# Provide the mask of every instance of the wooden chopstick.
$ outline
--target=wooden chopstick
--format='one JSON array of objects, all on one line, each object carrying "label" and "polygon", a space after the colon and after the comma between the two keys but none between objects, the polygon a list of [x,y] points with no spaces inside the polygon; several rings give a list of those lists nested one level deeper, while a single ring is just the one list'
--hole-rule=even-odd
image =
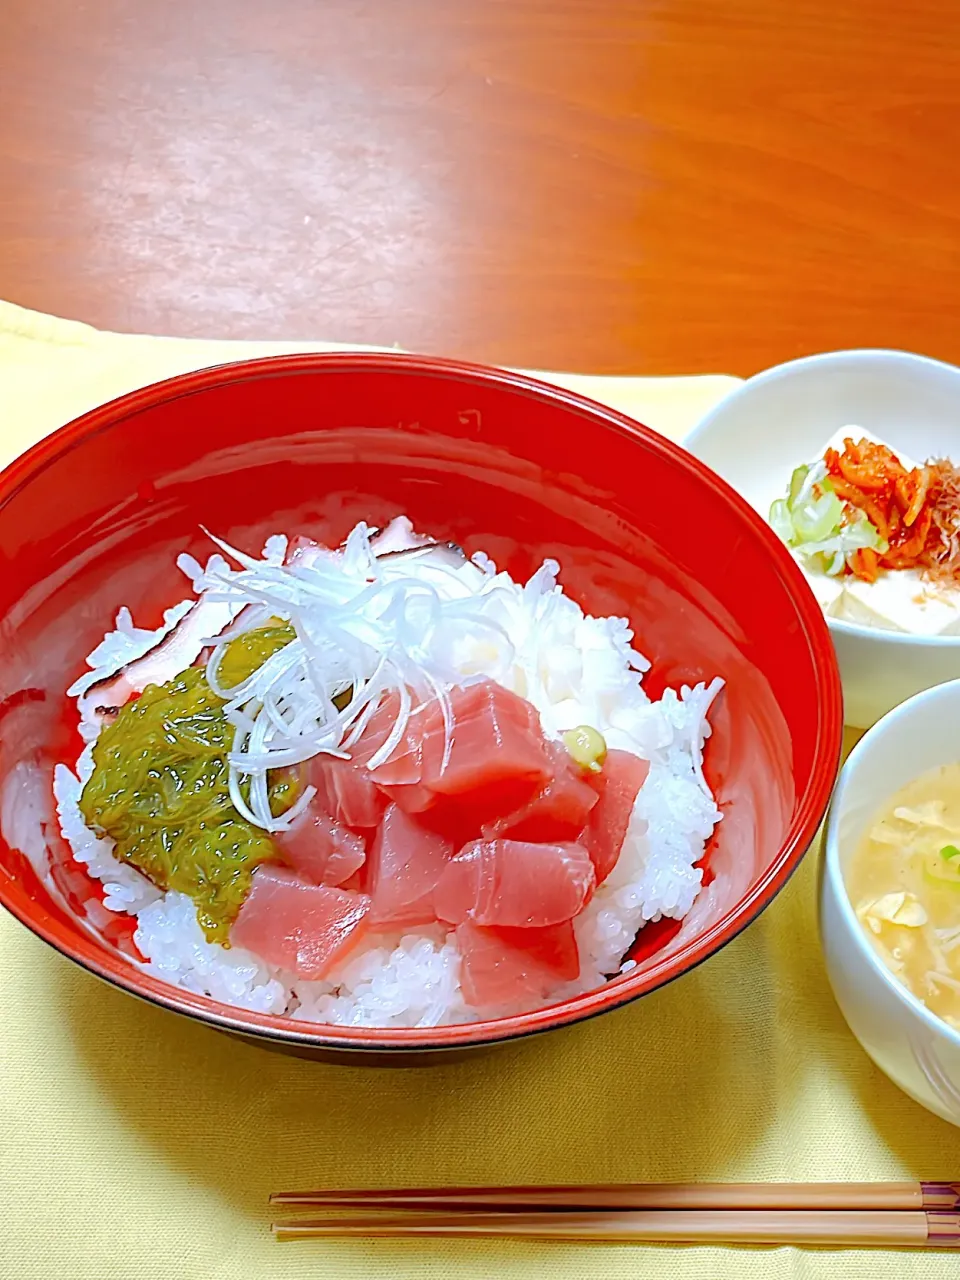
[{"label": "wooden chopstick", "polygon": [[902,1247],[960,1249],[960,1213],[913,1211],[740,1210],[664,1210],[579,1213],[568,1212],[448,1215],[439,1213],[382,1218],[334,1218],[273,1223],[273,1231],[279,1240],[316,1237],[488,1237],[607,1243],[705,1243],[825,1246],[852,1248],[871,1247]]},{"label": "wooden chopstick", "polygon": [[269,1197],[272,1204],[296,1206],[396,1209],[404,1208],[470,1211],[474,1209],[503,1212],[552,1209],[577,1210],[735,1210],[886,1210],[891,1211],[960,1210],[960,1182],[837,1182],[783,1183],[621,1184],[582,1186],[578,1185],[328,1190],[278,1192]]}]

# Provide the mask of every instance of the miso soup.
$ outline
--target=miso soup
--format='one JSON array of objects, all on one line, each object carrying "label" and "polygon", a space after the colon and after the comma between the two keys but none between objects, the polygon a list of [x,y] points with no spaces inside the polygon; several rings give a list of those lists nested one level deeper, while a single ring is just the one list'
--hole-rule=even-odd
[{"label": "miso soup", "polygon": [[939,1017],[960,1030],[960,763],[951,763],[921,776],[903,787],[874,818],[851,861],[845,877],[848,893],[862,927],[881,959],[900,982]]}]

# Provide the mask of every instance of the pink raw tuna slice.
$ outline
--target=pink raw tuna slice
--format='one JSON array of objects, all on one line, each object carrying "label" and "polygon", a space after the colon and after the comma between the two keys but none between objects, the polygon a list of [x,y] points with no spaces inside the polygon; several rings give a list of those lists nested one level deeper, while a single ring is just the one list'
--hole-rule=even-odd
[{"label": "pink raw tuna slice", "polygon": [[366,859],[366,850],[362,839],[325,813],[312,806],[288,830],[275,833],[273,838],[285,859],[303,878],[313,883],[340,887],[361,869]]},{"label": "pink raw tuna slice", "polygon": [[540,842],[560,842],[577,840],[598,800],[598,792],[584,780],[583,771],[574,763],[564,746],[548,741],[547,747],[556,775],[539,794],[517,810],[490,822],[482,833],[485,838],[507,836],[512,839]]},{"label": "pink raw tuna slice", "polygon": [[491,680],[450,691],[451,743],[449,758],[444,768],[445,727],[439,700],[427,702],[411,716],[402,742],[387,762],[372,772],[375,779],[406,812],[422,812],[447,799],[466,805],[476,814],[477,822],[509,812],[523,804],[552,781],[554,770],[534,706]]},{"label": "pink raw tuna slice", "polygon": [[469,921],[456,926],[456,937],[462,957],[461,982],[463,993],[469,1004],[479,1008],[494,1008],[519,1004],[527,1006],[541,1002],[563,984],[574,981],[579,975],[580,965],[573,925],[569,922],[540,929],[485,928]]},{"label": "pink raw tuna slice", "polygon": [[595,871],[588,851],[577,843],[541,844],[503,839],[490,841],[476,841],[463,848],[446,867],[434,893],[434,904],[438,917],[455,924],[470,920],[479,925],[536,928],[558,924],[573,919],[588,901],[595,884]]},{"label": "pink raw tuna slice", "polygon": [[317,789],[317,795],[310,804],[313,809],[322,811],[342,825],[364,831],[378,827],[386,802],[385,797],[375,784],[366,766],[354,758],[346,760],[320,753],[307,763],[307,781]]},{"label": "pink raw tuna slice", "polygon": [[254,873],[251,891],[242,906],[231,931],[231,941],[235,946],[248,949],[269,963],[290,970],[307,980],[319,980],[326,976],[337,959],[362,936],[370,909],[370,899],[365,895],[327,886],[310,884],[285,869],[262,864]]},{"label": "pink raw tuna slice", "polygon": [[[354,763],[366,766],[375,753],[385,744],[393,729],[400,710],[400,697],[394,690],[382,697],[378,707],[368,722],[358,741],[350,749]],[[419,782],[419,762],[410,753],[405,736],[391,754],[389,764],[396,770],[399,780],[406,782]]]},{"label": "pink raw tuna slice", "polygon": [[445,837],[424,827],[395,804],[390,804],[371,847],[369,862],[369,890],[372,901],[371,923],[403,927],[436,921],[432,894],[452,855],[454,847]]},{"label": "pink raw tuna slice", "polygon": [[595,866],[597,883],[603,883],[617,862],[637,796],[649,772],[649,763],[630,752],[615,749],[608,751],[600,773],[586,776],[599,795],[599,801],[591,812],[581,840],[587,848]]}]

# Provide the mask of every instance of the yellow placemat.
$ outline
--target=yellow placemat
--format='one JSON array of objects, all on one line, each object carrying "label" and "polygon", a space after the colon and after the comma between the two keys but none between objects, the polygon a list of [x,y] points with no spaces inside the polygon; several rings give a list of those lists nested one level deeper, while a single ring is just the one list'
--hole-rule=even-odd
[{"label": "yellow placemat", "polygon": [[[381,348],[324,342],[248,342],[181,339],[109,333],[0,301],[0,466],[43,435],[105,401],[149,383],[202,367],[233,360],[292,352],[385,350]],[[741,380],[724,375],[691,377],[610,377],[537,371],[533,375],[601,401],[674,438],[680,437]]]},{"label": "yellow placemat", "polygon": [[[705,966],[629,1008],[572,1029],[463,1061],[417,1070],[358,1069],[315,1064],[275,1055],[144,1005],[77,970],[0,912],[0,1277],[22,1280],[275,1280],[386,1280],[556,1277],[560,1280],[642,1280],[646,1277],[917,1277],[955,1276],[957,1262],[929,1255],[444,1242],[275,1244],[267,1233],[266,1193],[280,1187],[475,1182],[952,1177],[960,1160],[960,1132],[908,1101],[875,1069],[849,1034],[831,998],[817,944],[814,910],[816,858],[812,855],[762,919]],[[110,335],[0,304],[0,431],[5,458],[76,413],[136,385],[183,369],[292,344],[222,344]],[[677,436],[734,382],[729,379],[592,379],[550,374]]]}]

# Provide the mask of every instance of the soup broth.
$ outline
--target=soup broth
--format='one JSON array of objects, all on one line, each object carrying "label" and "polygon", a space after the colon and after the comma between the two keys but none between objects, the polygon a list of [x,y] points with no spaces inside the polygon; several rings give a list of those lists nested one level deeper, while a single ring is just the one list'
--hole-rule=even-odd
[{"label": "soup broth", "polygon": [[873,820],[852,859],[846,877],[848,893],[862,927],[882,960],[898,980],[932,1011],[956,1029],[960,1029],[960,762],[940,767],[910,782],[900,790]]}]

